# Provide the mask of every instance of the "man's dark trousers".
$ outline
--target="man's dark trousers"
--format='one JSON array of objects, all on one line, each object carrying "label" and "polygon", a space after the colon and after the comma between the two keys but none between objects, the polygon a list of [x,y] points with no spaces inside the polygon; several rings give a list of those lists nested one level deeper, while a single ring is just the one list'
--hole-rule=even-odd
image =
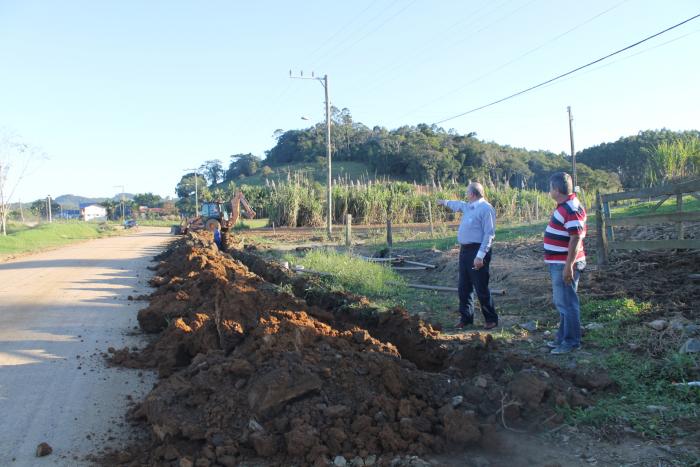
[{"label": "man's dark trousers", "polygon": [[474,317],[474,294],[478,297],[484,317],[486,323],[498,323],[498,318],[492,296],[488,287],[489,281],[489,267],[491,259],[491,250],[487,253],[483,260],[484,262],[483,267],[477,270],[474,269],[474,260],[480,248],[480,244],[474,244],[461,245],[459,260],[459,278],[458,291],[460,304],[459,309],[461,317],[461,321],[466,324],[472,324]]}]

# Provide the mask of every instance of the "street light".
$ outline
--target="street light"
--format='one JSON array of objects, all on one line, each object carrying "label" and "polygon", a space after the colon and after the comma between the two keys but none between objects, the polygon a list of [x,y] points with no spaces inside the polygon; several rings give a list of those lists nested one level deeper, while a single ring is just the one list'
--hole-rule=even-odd
[{"label": "street light", "polygon": [[[292,76],[292,73],[290,69],[290,78],[295,79],[310,79],[319,81],[324,88],[325,94],[326,129],[327,157],[328,170],[327,179],[327,235],[330,240],[332,237],[332,186],[331,151],[331,129],[329,92],[328,83],[328,76],[324,74],[323,78],[315,77],[313,71],[311,77],[304,77],[302,71],[300,76]],[[302,117],[303,120],[308,120],[308,117]]]},{"label": "street light", "polygon": [[187,172],[193,171],[195,174],[195,217],[199,217],[198,204],[198,170],[199,169],[196,168],[192,169],[185,169],[186,173]]}]

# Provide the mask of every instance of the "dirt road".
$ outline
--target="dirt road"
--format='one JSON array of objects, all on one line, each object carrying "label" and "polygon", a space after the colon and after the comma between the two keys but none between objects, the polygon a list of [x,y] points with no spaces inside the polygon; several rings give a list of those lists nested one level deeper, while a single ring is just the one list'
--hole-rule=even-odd
[{"label": "dirt road", "polygon": [[[163,228],[142,228],[128,235],[90,241],[0,264],[0,455],[0,465],[24,466],[45,465],[79,465],[85,463],[85,456],[96,452],[105,443],[113,444],[126,438],[128,431],[124,418],[130,395],[137,401],[152,385],[154,377],[146,372],[105,367],[102,354],[110,345],[117,348],[143,344],[134,331],[137,311],[145,302],[131,301],[127,297],[148,293],[147,279],[151,275],[145,266],[173,237]],[[53,447],[53,454],[43,458],[35,457],[36,445],[44,441]]]}]

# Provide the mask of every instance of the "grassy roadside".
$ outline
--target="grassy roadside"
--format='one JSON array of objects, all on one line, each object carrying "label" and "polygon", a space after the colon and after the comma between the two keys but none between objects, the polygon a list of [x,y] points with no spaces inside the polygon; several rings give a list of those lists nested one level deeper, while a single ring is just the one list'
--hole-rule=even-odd
[{"label": "grassy roadside", "polygon": [[32,252],[55,247],[83,240],[118,234],[116,227],[101,223],[69,222],[56,222],[49,224],[41,224],[35,227],[13,224],[8,231],[8,236],[0,236],[0,258],[19,254]]},{"label": "grassy roadside", "polygon": [[700,389],[683,384],[700,378],[700,360],[696,354],[679,354],[679,348],[688,336],[681,326],[673,325],[662,331],[655,330],[644,324],[653,308],[650,304],[627,299],[591,300],[582,303],[582,323],[599,323],[599,328],[588,331],[583,343],[593,356],[580,355],[576,357],[577,364],[605,369],[617,386],[618,392],[607,394],[598,399],[595,405],[584,410],[578,409],[565,411],[569,423],[591,425],[612,435],[620,431],[634,433],[644,438],[661,440],[688,435],[700,412]]}]

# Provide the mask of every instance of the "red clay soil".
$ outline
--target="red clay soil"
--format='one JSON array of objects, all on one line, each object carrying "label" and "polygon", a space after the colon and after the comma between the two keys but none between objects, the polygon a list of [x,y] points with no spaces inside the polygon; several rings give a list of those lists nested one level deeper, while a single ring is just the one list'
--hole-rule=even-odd
[{"label": "red clay soil", "polygon": [[[137,315],[143,331],[158,334],[154,342],[141,352],[118,350],[110,357],[113,364],[158,369],[161,380],[131,415],[148,426],[152,435],[148,443],[109,454],[103,462],[122,465],[158,465],[233,466],[245,461],[261,460],[268,465],[326,465],[340,454],[349,460],[360,457],[368,464],[388,465],[395,455],[425,455],[480,446],[493,449],[504,426],[535,430],[561,421],[554,409],[559,405],[584,406],[589,403],[586,390],[602,390],[610,385],[609,379],[576,377],[499,350],[488,334],[474,334],[470,339],[448,338],[400,308],[379,313],[365,299],[346,294],[324,292],[313,280],[296,278],[283,269],[243,250],[231,251],[272,282],[250,271],[242,262],[216,249],[208,233],[197,233],[181,239],[159,259],[150,305]],[[290,294],[292,289],[305,300]]]}]

